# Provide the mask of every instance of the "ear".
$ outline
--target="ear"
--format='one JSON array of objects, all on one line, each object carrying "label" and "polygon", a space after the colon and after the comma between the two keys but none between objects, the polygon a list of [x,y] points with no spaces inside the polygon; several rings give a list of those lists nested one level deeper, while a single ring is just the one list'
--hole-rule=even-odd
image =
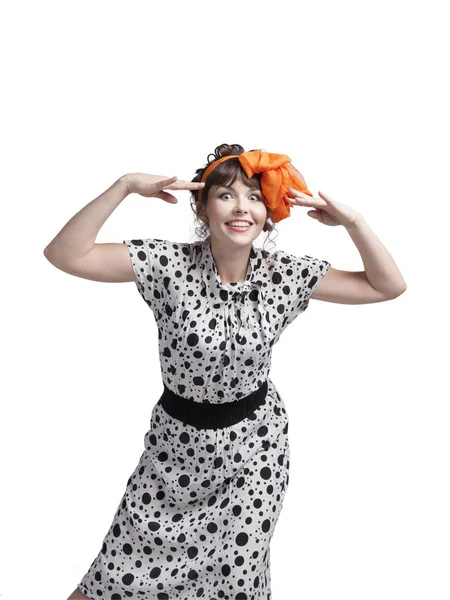
[{"label": "ear", "polygon": [[198,217],[203,221],[207,223],[208,219],[206,212],[206,208],[204,204],[202,204],[198,213]]}]

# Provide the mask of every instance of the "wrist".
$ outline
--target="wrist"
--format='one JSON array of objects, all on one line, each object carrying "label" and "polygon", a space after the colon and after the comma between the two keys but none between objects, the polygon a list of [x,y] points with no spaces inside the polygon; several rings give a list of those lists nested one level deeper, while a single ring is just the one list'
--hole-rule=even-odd
[{"label": "wrist", "polygon": [[123,187],[123,188],[127,195],[131,194],[132,192],[131,185],[130,174],[126,174],[122,176],[121,176],[118,181]]},{"label": "wrist", "polygon": [[350,231],[360,226],[364,221],[364,217],[360,214],[358,213],[355,218],[351,223],[346,226],[347,231]]}]

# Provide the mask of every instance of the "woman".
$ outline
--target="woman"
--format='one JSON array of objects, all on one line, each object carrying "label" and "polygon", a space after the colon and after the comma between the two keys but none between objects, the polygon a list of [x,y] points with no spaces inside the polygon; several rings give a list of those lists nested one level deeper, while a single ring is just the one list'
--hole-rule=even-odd
[{"label": "woman", "polygon": [[[145,437],[145,449],[131,477],[100,550],[69,599],[101,597],[106,600],[133,598],[233,600],[270,599],[270,544],[289,481],[288,417],[283,401],[269,376],[272,348],[286,327],[307,308],[310,298],[350,304],[377,302],[398,297],[407,287],[392,258],[359,214],[324,194],[315,199],[287,156],[254,150],[245,153],[243,146],[222,144],[191,182],[138,173],[128,174],[74,216],[46,249],[46,256],[56,267],[77,276],[100,281],[135,281],[140,294],[152,310],[158,326],[163,394],[152,409],[151,426]],[[122,200],[132,192],[174,203],[178,200],[164,189],[191,191],[194,211],[203,223],[201,234],[207,238],[189,244],[157,239],[126,240],[121,244],[94,244],[99,229]],[[333,269],[328,261],[306,256],[298,257],[277,249],[272,255],[252,244],[262,231],[273,231],[272,224],[288,217],[293,206],[312,206],[307,214],[323,224],[345,226],[360,252],[366,271],[350,272]]]}]

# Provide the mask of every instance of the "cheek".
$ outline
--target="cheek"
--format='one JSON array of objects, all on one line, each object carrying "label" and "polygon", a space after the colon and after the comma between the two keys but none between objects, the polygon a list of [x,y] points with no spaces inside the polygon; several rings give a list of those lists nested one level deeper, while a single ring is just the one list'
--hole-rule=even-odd
[{"label": "cheek", "polygon": [[259,210],[258,214],[260,215],[260,219],[264,220],[268,218],[270,216],[270,212],[267,206],[262,202],[261,202],[259,206]]},{"label": "cheek", "polygon": [[214,203],[210,205],[209,210],[209,215],[211,219],[222,219],[225,213],[225,212],[222,208],[222,211],[220,207],[218,204]]},{"label": "cheek", "polygon": [[208,208],[208,215],[210,222],[217,222],[219,223],[225,220],[227,212],[217,203],[211,202]]}]

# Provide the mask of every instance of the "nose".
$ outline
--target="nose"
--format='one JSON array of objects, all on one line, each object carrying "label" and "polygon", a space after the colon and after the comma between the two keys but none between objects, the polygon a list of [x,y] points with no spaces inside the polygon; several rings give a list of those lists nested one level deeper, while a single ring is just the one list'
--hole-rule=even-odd
[{"label": "nose", "polygon": [[245,198],[238,198],[235,203],[235,209],[240,211],[241,212],[248,212],[248,209],[245,208],[246,202]]}]

